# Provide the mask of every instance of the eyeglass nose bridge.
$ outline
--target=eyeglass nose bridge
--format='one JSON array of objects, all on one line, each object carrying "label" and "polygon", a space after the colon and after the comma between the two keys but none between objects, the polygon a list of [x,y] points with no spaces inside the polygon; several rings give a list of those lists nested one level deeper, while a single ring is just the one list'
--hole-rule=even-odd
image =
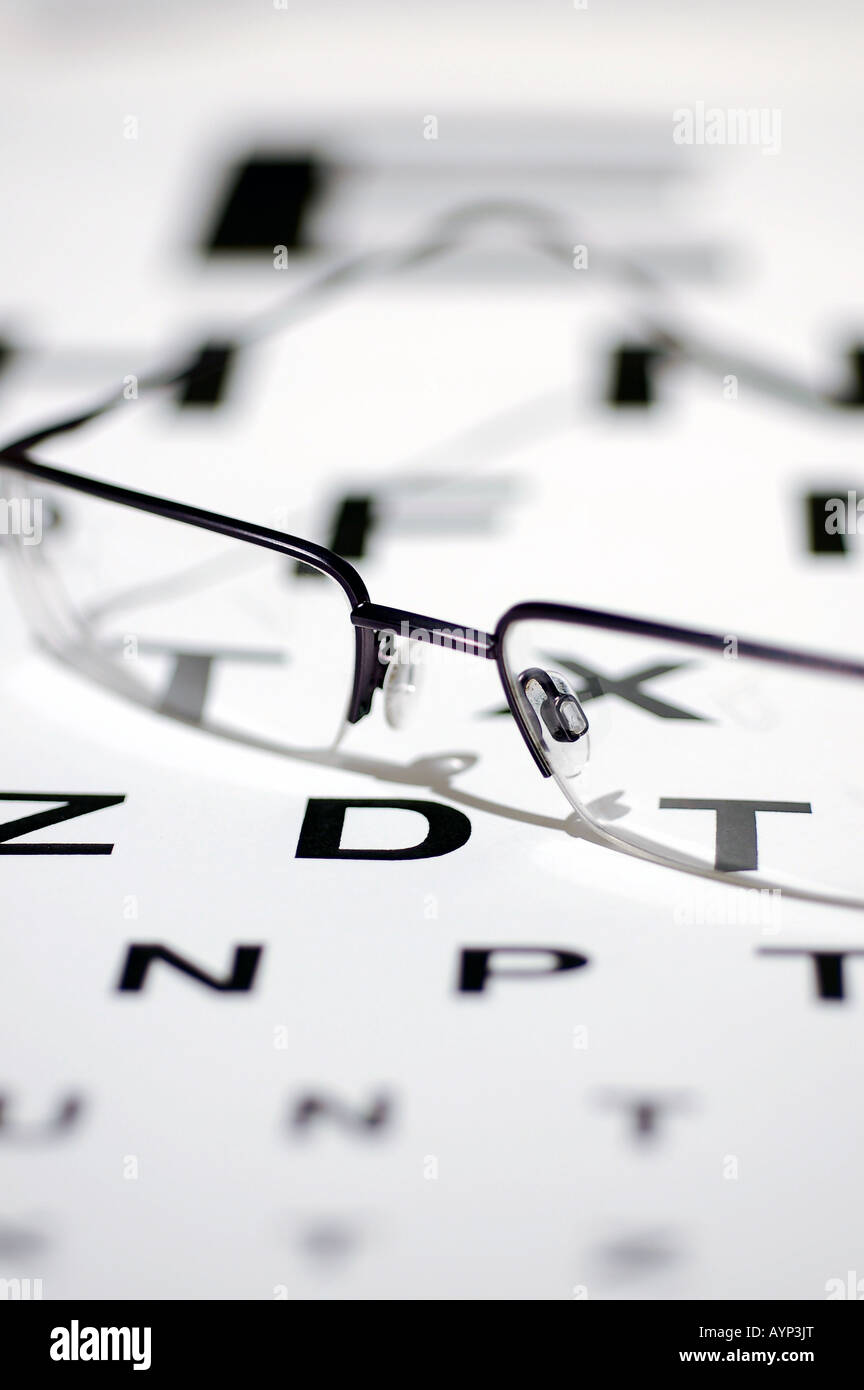
[{"label": "eyeglass nose bridge", "polygon": [[[537,713],[523,690],[517,690],[506,666],[503,641],[507,615],[499,624],[494,634],[460,626],[366,600],[357,604],[351,611],[351,620],[357,631],[357,656],[354,691],[348,717],[348,723],[356,723],[370,712],[374,692],[385,684],[392,663],[381,659],[381,640],[385,637],[392,639],[405,634],[416,640],[438,641],[449,649],[494,661],[514,720],[539,771],[546,779],[554,775],[548,756],[554,746],[560,749],[580,741],[588,729],[588,720],[573,688],[561,673],[531,668],[550,703],[547,710],[552,728],[539,724]],[[407,695],[406,705],[415,703],[414,694],[402,691]],[[587,752],[588,738],[581,746]],[[549,741],[542,736],[545,726]]]}]

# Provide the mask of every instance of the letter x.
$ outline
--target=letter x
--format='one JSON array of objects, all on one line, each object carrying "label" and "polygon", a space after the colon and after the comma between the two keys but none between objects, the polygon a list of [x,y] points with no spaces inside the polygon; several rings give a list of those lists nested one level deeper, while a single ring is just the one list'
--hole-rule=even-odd
[{"label": "letter x", "polygon": [[625,675],[612,677],[568,658],[550,656],[549,660],[581,678],[586,684],[575,692],[580,701],[584,702],[612,694],[660,718],[707,722],[704,717],[652,696],[641,688],[644,682],[686,667],[690,662],[658,664],[644,667]]}]

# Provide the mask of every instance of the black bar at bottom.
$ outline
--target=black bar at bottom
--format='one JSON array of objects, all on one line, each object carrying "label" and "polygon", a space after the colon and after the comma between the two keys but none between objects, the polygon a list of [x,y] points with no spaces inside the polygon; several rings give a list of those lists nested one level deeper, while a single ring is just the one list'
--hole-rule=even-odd
[{"label": "black bar at bottom", "polygon": [[[218,1375],[221,1382],[257,1366],[280,1365],[289,1370],[299,1345],[314,1353],[317,1325],[332,1336],[334,1322],[352,1318],[344,1303],[338,1312],[326,1301],[303,1300],[299,1309],[279,1285],[282,1295],[258,1301],[10,1301],[0,1302],[0,1329],[6,1361],[24,1372],[40,1369],[62,1377],[81,1372],[91,1378],[107,1365],[116,1376],[139,1368],[157,1376],[187,1370]],[[546,1315],[550,1324],[566,1329],[572,1371],[598,1364],[609,1371],[665,1372],[674,1367],[806,1366],[824,1375],[857,1365],[862,1328],[857,1290],[840,1290],[843,1280],[835,1280],[837,1287],[824,1301],[737,1301],[723,1302],[595,1301],[575,1295],[557,1300],[570,1306]],[[374,1346],[376,1363],[396,1355],[406,1333],[413,1336],[404,1307],[398,1315],[398,1341],[392,1314],[375,1314],[366,1301],[348,1356],[362,1366]],[[511,1315],[499,1338],[485,1338],[484,1371],[499,1339],[502,1351],[510,1341]],[[430,1354],[428,1315],[422,1315],[416,1334],[422,1340],[425,1366]],[[437,1344],[453,1351],[436,1312]],[[471,1299],[470,1327],[476,1337],[480,1312]],[[328,1337],[326,1359],[330,1367],[334,1347]],[[490,1335],[494,1333],[494,1312],[490,1317]]]}]

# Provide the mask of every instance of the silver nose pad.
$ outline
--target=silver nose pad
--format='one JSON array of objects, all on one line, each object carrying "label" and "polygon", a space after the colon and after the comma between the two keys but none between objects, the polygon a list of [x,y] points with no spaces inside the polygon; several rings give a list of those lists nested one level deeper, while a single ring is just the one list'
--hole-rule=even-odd
[{"label": "silver nose pad", "polygon": [[535,739],[545,754],[552,769],[560,776],[571,777],[577,775],[587,763],[590,753],[589,724],[583,708],[567,678],[559,672],[536,667],[524,671],[517,677],[518,685],[523,697],[526,717]]},{"label": "silver nose pad", "polygon": [[383,704],[386,723],[391,729],[400,730],[406,727],[416,711],[421,684],[422,658],[419,642],[397,636],[393,642],[388,667],[383,684]]}]

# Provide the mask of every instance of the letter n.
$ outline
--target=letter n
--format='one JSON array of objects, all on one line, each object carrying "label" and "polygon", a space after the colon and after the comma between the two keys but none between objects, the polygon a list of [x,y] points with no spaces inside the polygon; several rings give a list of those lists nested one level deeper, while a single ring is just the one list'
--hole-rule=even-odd
[{"label": "letter n", "polygon": [[247,945],[237,946],[234,951],[233,966],[228,976],[219,978],[210,974],[165,946],[158,943],[136,943],[129,946],[122,974],[117,989],[121,992],[137,992],[143,990],[151,964],[156,961],[161,961],[209,988],[221,992],[247,992],[252,989],[263,948],[258,945]]}]

